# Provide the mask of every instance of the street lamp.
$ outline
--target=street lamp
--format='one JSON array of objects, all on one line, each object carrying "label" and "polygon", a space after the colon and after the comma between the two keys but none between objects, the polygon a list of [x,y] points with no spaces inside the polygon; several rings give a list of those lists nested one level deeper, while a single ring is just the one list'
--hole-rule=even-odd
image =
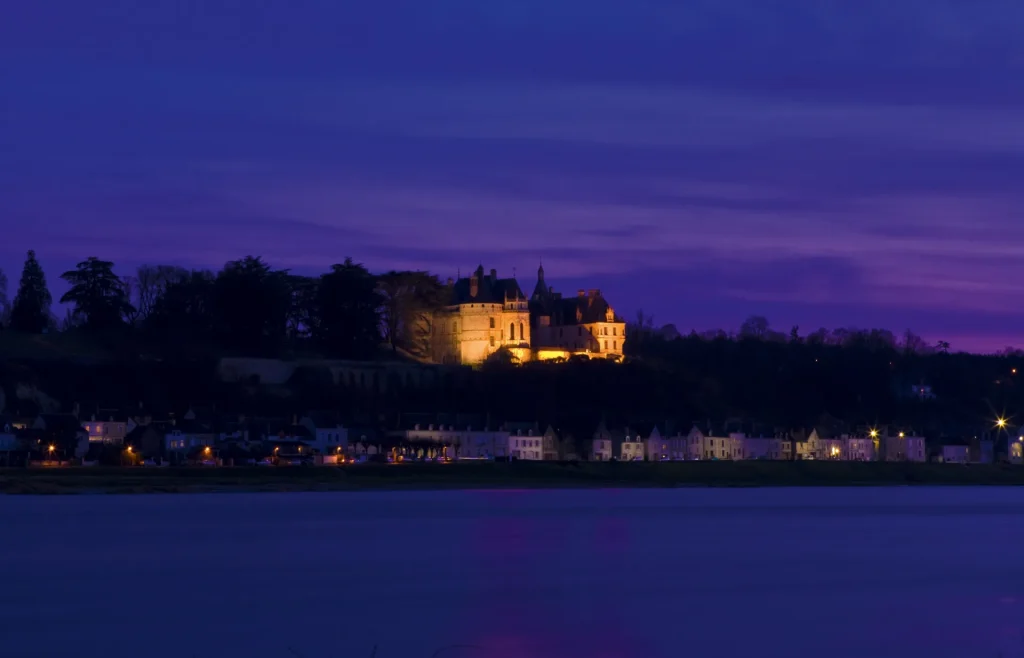
[{"label": "street lamp", "polygon": [[877,438],[878,436],[878,431],[874,429],[872,429],[869,434],[871,438]]},{"label": "street lamp", "polygon": [[996,426],[1001,429],[1005,428],[1007,424],[1007,419],[1001,417],[996,419]]}]

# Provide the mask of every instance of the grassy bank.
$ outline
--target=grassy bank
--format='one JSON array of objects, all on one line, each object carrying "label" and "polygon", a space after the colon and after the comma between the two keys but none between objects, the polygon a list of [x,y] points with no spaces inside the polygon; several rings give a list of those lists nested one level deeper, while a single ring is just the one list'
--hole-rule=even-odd
[{"label": "grassy bank", "polygon": [[533,462],[503,463],[474,463],[454,464],[361,465],[348,467],[218,468],[149,469],[139,468],[89,468],[0,470],[0,493],[19,494],[196,492],[211,491],[329,491],[391,489],[536,488],[591,487],[770,486],[963,485],[1024,485],[1024,466],[816,462],[683,462],[661,463],[584,463],[575,465]]}]

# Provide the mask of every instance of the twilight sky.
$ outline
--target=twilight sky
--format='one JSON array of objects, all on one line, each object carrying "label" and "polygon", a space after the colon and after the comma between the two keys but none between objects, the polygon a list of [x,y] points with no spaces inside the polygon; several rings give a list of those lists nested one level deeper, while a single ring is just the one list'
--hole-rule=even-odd
[{"label": "twilight sky", "polygon": [[639,307],[682,329],[736,328],[747,314],[764,314],[777,328],[835,326],[909,328],[959,349],[986,351],[1024,343],[1024,6],[1019,0],[516,0],[510,3],[468,0],[35,0],[6,7],[0,29],[0,262],[14,288],[26,249],[35,248],[58,295],[58,273],[89,254],[115,260],[121,273],[155,262],[214,268],[250,252],[300,272],[314,272],[351,255],[372,269],[425,268],[446,277],[484,264],[532,289],[539,259],[558,290],[599,287],[629,319]]}]

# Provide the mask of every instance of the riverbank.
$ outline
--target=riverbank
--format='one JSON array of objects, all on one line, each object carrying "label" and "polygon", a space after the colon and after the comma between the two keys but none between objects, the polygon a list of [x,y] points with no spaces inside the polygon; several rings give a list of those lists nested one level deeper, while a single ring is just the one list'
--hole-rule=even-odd
[{"label": "riverbank", "polygon": [[236,468],[81,468],[0,470],[0,494],[147,493],[239,491],[322,491],[424,489],[620,487],[677,487],[694,486],[727,487],[936,485],[1024,485],[1024,467],[1004,465],[976,465],[824,462],[738,462],[596,463],[564,464],[536,462],[369,465],[334,467]]}]

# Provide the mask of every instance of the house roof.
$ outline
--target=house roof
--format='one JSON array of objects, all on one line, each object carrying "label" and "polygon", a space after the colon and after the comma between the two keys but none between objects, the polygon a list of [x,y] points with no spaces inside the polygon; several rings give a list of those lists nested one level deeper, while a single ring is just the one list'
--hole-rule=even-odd
[{"label": "house roof", "polygon": [[75,415],[71,414],[41,414],[39,417],[44,424],[47,431],[78,431],[82,430],[81,423]]},{"label": "house roof", "polygon": [[550,316],[552,326],[587,324],[609,321],[609,313],[613,321],[622,322],[621,318],[615,316],[609,303],[599,290],[590,290],[573,297],[563,297],[557,294],[549,293],[544,296],[537,297],[531,302],[532,310],[536,315]]},{"label": "house roof", "polygon": [[637,423],[629,423],[628,430],[631,436],[639,436],[644,439],[649,438],[655,429],[658,429],[659,433],[661,433],[661,428],[658,423],[646,422],[641,422]]},{"label": "house roof", "polygon": [[302,419],[309,419],[315,428],[333,428],[341,425],[340,414],[330,411],[319,410],[317,411],[311,411],[304,415]]},{"label": "house roof", "polygon": [[306,426],[290,424],[276,427],[272,426],[270,429],[268,438],[272,441],[277,442],[280,437],[312,438],[312,434]]},{"label": "house roof", "polygon": [[[452,286],[452,304],[487,303],[502,304],[507,300],[526,300],[515,278],[498,279],[494,269],[486,275],[481,264],[471,276],[458,279]],[[474,281],[476,290],[474,295]]]},{"label": "house roof", "polygon": [[184,434],[211,434],[215,433],[212,427],[208,424],[189,419],[183,419],[172,424],[168,423],[162,423],[162,429],[167,432],[178,431]]},{"label": "house roof", "polygon": [[515,434],[521,431],[524,435],[532,431],[534,434],[538,435],[543,433],[538,422],[534,421],[506,421],[499,426],[503,431],[507,431],[511,434]]},{"label": "house roof", "polygon": [[381,434],[376,428],[368,427],[353,427],[348,429],[349,441],[351,443],[356,443],[360,442],[373,443],[378,442],[381,438]]},{"label": "house roof", "polygon": [[88,422],[115,422],[126,423],[130,418],[130,414],[124,412],[119,409],[99,408],[89,415]]}]

